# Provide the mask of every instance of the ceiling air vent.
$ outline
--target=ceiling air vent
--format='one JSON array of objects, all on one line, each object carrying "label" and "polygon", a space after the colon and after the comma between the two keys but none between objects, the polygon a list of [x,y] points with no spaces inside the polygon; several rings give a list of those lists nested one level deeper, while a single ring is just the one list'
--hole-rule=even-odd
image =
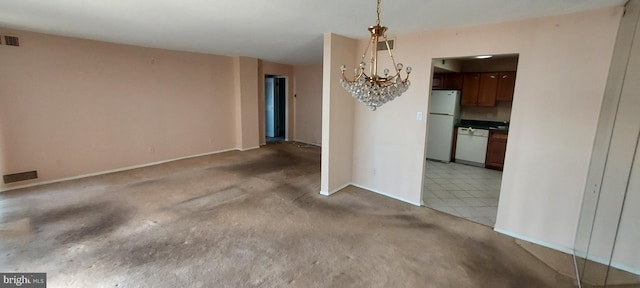
[{"label": "ceiling air vent", "polygon": [[4,44],[8,46],[16,46],[16,47],[20,46],[19,39],[18,37],[14,36],[4,36]]},{"label": "ceiling air vent", "polygon": [[38,177],[37,171],[33,170],[35,171],[30,171],[11,174],[3,175],[3,179],[5,184],[13,183],[16,182],[29,180],[33,179],[37,179]]},{"label": "ceiling air vent", "polygon": [[[377,47],[378,51],[383,51],[388,50],[386,45],[385,41],[379,41]],[[393,50],[394,46],[394,40],[388,40],[389,48],[390,48],[389,50]]]}]

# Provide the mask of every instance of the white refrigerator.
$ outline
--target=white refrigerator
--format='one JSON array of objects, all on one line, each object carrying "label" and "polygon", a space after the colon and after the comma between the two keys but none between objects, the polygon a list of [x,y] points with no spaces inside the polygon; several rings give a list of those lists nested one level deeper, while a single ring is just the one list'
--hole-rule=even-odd
[{"label": "white refrigerator", "polygon": [[453,140],[454,127],[459,122],[460,106],[460,91],[456,90],[433,90],[429,102],[429,111],[427,119],[428,128],[427,139],[427,159],[435,160],[450,163]]}]

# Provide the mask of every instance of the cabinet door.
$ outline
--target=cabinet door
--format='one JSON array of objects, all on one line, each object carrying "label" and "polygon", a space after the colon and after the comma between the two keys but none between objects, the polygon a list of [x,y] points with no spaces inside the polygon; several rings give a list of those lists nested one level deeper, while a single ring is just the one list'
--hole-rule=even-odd
[{"label": "cabinet door", "polygon": [[480,87],[480,73],[465,73],[463,77],[463,81],[461,101],[461,106],[476,106],[478,101],[478,95]]},{"label": "cabinet door", "polygon": [[481,73],[480,78],[480,85],[477,103],[478,106],[483,106],[492,107],[496,105],[496,97],[498,82],[498,73]]},{"label": "cabinet door", "polygon": [[497,101],[512,101],[513,99],[516,72],[503,72],[499,74],[497,92],[496,97]]},{"label": "cabinet door", "polygon": [[463,81],[462,74],[458,73],[446,73],[444,79],[444,89],[459,90],[461,90]]},{"label": "cabinet door", "polygon": [[491,132],[488,143],[485,164],[486,168],[501,170],[503,169],[507,142],[507,134],[497,133]]},{"label": "cabinet door", "polygon": [[444,80],[444,75],[442,74],[435,74],[433,75],[432,84],[432,89],[439,89],[443,88]]}]

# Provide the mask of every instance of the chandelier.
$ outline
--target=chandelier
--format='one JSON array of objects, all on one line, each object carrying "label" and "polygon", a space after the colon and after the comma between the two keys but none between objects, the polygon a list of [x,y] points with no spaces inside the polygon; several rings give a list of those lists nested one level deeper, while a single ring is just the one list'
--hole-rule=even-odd
[{"label": "chandelier", "polygon": [[[409,76],[411,72],[411,67],[406,67],[406,75],[403,79],[400,74],[403,68],[403,63],[396,63],[389,45],[385,32],[388,28],[380,25],[380,0],[377,0],[377,21],[375,26],[370,26],[368,29],[371,34],[371,38],[368,45],[363,54],[359,67],[354,69],[354,77],[351,81],[345,76],[346,66],[341,64],[342,77],[340,80],[341,85],[356,99],[360,102],[370,107],[374,111],[379,107],[399,96],[406,91],[410,85]],[[390,69],[384,69],[384,76],[378,75],[378,42],[383,39],[394,67],[394,74],[390,75]],[[365,73],[367,65],[364,61],[368,50],[371,49],[369,74]]]}]

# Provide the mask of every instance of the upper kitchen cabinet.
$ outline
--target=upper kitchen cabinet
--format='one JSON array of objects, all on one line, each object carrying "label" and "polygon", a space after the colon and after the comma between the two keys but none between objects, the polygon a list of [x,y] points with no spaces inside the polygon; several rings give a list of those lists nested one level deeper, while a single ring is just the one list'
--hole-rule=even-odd
[{"label": "upper kitchen cabinet", "polygon": [[496,100],[497,85],[498,77],[497,73],[464,73],[461,103],[462,106],[478,106],[491,107],[495,106]]},{"label": "upper kitchen cabinet", "polygon": [[513,98],[513,93],[515,82],[515,72],[485,72],[481,73],[464,73],[463,79],[461,105],[464,106],[471,106],[492,107],[496,106],[496,101],[511,101]]},{"label": "upper kitchen cabinet", "polygon": [[446,74],[446,76],[444,79],[444,89],[459,90],[463,89],[462,88],[463,80],[462,74],[458,73],[448,73],[450,74]]},{"label": "upper kitchen cabinet", "polygon": [[496,98],[498,86],[498,81],[499,77],[498,73],[481,73],[480,78],[480,85],[478,97],[477,106],[492,107],[496,105]]},{"label": "upper kitchen cabinet", "polygon": [[480,86],[480,73],[464,73],[463,76],[463,80],[461,102],[461,106],[476,106],[478,101],[478,97]]},{"label": "upper kitchen cabinet", "polygon": [[499,73],[498,77],[498,82],[496,100],[499,101],[512,101],[514,92],[516,72],[512,71],[513,72],[503,72]]},{"label": "upper kitchen cabinet", "polygon": [[431,84],[432,84],[432,89],[442,89],[444,82],[443,78],[444,78],[443,74],[434,74]]},{"label": "upper kitchen cabinet", "polygon": [[456,90],[462,89],[462,85],[463,79],[462,74],[458,73],[435,73],[432,82],[432,89]]}]

